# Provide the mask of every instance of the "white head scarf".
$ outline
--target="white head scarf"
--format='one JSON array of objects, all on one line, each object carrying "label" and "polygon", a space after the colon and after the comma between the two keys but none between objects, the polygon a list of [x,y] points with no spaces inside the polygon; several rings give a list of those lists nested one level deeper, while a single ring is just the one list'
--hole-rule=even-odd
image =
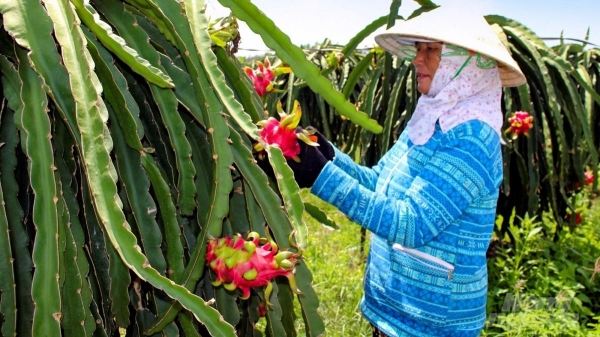
[{"label": "white head scarf", "polygon": [[[483,69],[477,66],[477,56],[473,55],[458,76],[454,77],[458,71],[465,63],[469,56],[442,56],[440,63],[432,81],[430,89],[427,95],[421,95],[418,101],[417,106],[408,124],[408,136],[415,145],[424,145],[434,133],[435,125],[438,120],[442,131],[445,133],[461,123],[471,120],[476,119],[489,124],[498,134],[502,143],[501,130],[503,123],[503,116],[501,110],[501,104],[502,86],[497,66],[487,69]],[[450,51],[444,43],[442,50],[442,55]]]}]

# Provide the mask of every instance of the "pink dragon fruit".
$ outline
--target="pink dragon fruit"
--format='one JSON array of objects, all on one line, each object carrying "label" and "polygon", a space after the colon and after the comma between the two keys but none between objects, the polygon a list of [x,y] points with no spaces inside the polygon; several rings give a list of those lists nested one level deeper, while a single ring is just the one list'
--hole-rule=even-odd
[{"label": "pink dragon fruit", "polygon": [[593,184],[594,180],[594,176],[592,171],[590,170],[589,170],[584,173],[584,177],[585,185],[588,186],[592,184]]},{"label": "pink dragon fruit", "polygon": [[297,288],[294,273],[295,266],[298,262],[299,254],[288,251],[278,251],[277,245],[274,241],[262,238],[255,232],[250,232],[246,241],[240,234],[231,238],[227,236],[209,240],[206,256],[206,263],[216,275],[216,279],[213,283],[214,286],[222,285],[228,290],[233,291],[239,288],[242,292],[242,299],[247,299],[250,295],[251,288],[267,286],[265,293],[266,303],[270,305],[268,299],[272,290],[271,280],[278,276],[287,276],[291,289],[299,294],[303,294]]},{"label": "pink dragon fruit", "polygon": [[[581,224],[582,220],[582,217],[580,212],[577,212],[575,213],[574,224],[577,225]],[[570,213],[568,213],[565,218],[566,223],[571,221],[572,214]]]},{"label": "pink dragon fruit", "polygon": [[272,80],[278,75],[291,72],[291,68],[282,66],[276,67],[271,67],[270,61],[266,57],[264,64],[260,61],[256,62],[257,66],[255,70],[249,67],[245,67],[244,71],[251,80],[252,80],[254,88],[258,95],[262,98],[268,93],[274,91]]},{"label": "pink dragon fruit", "polygon": [[528,112],[522,111],[517,111],[508,120],[511,125],[506,131],[506,133],[513,132],[513,139],[515,139],[520,135],[518,134],[523,134],[527,137],[529,131],[533,126],[533,116],[530,116]]},{"label": "pink dragon fruit", "polygon": [[[284,157],[292,159],[299,163],[300,160],[298,156],[301,150],[297,139],[299,139],[312,146],[318,146],[316,137],[305,130],[297,130],[298,125],[302,114],[299,102],[295,100],[292,113],[288,114],[283,111],[281,102],[278,102],[277,107],[278,114],[280,115],[280,121],[272,117],[266,120],[259,121],[257,125],[262,127],[260,134],[263,141],[268,144],[278,146],[282,151]],[[254,148],[262,159],[264,147],[261,142],[254,144]]]}]

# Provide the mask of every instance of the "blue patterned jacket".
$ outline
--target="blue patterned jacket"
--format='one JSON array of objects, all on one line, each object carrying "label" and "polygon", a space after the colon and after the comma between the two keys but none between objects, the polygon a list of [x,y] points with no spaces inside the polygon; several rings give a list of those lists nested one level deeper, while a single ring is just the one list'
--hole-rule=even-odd
[{"label": "blue patterned jacket", "polygon": [[361,301],[361,309],[368,320],[389,336],[478,336],[486,320],[487,275],[486,254],[494,224],[496,207],[503,169],[499,135],[488,125],[476,119],[459,125],[444,134],[437,125],[433,136],[425,145],[417,146],[412,143],[405,131],[375,167],[369,168],[357,165],[351,158],[336,149],[335,159],[326,165],[313,186],[311,192],[336,207],[351,219],[371,232],[371,243],[364,281],[364,295]]}]

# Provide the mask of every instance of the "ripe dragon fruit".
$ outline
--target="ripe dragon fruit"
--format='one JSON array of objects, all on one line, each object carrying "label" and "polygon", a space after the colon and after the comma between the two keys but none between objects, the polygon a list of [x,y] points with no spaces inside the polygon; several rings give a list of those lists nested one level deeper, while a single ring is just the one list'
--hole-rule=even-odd
[{"label": "ripe dragon fruit", "polygon": [[275,67],[271,67],[270,61],[266,57],[264,64],[260,61],[256,62],[257,66],[255,70],[249,67],[245,67],[244,71],[251,80],[252,80],[254,88],[258,95],[262,98],[268,93],[274,91],[272,80],[278,75],[291,72],[291,68],[282,66]]},{"label": "ripe dragon fruit", "polygon": [[[574,224],[577,225],[581,224],[582,220],[582,217],[580,212],[576,212],[575,215],[574,220]],[[568,213],[565,218],[565,221],[569,223],[571,221],[572,213]]]},{"label": "ripe dragon fruit", "polygon": [[[298,101],[295,101],[293,106],[292,113],[288,114],[283,111],[281,101],[277,105],[277,110],[280,117],[280,121],[272,117],[258,122],[257,125],[262,127],[260,134],[263,141],[268,144],[278,146],[282,151],[284,157],[300,162],[298,155],[301,149],[297,139],[299,139],[312,146],[318,146],[317,137],[305,130],[301,129],[297,129],[302,113]],[[260,159],[262,160],[263,152],[264,148],[263,144],[259,142],[254,145],[255,151],[259,152]]]},{"label": "ripe dragon fruit", "polygon": [[251,288],[267,286],[265,293],[266,304],[270,305],[268,299],[272,290],[271,280],[279,275],[287,277],[292,290],[298,294],[303,294],[297,288],[294,273],[294,269],[301,254],[288,251],[278,251],[278,245],[273,241],[265,238],[261,238],[257,232],[250,232],[246,241],[241,235],[237,235],[232,238],[225,236],[221,238],[211,239],[208,244],[206,256],[206,263],[216,275],[216,280],[212,283],[215,287],[222,285],[228,290],[233,291],[239,288],[242,292],[242,299],[247,299],[250,295]]},{"label": "ripe dragon fruit", "polygon": [[530,116],[528,112],[522,111],[517,111],[508,120],[511,125],[506,131],[506,133],[512,132],[514,133],[512,138],[515,139],[517,138],[519,134],[523,134],[527,137],[529,131],[533,126],[533,116]]},{"label": "ripe dragon fruit", "polygon": [[584,181],[586,186],[593,184],[594,180],[594,176],[592,171],[590,170],[589,170],[584,173]]}]

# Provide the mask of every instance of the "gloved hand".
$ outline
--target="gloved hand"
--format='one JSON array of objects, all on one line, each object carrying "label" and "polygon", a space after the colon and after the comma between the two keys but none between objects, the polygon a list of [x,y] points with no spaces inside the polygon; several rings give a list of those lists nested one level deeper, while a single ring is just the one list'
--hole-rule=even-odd
[{"label": "gloved hand", "polygon": [[300,188],[311,188],[321,171],[328,161],[326,157],[321,152],[318,147],[308,145],[300,140],[300,143],[301,150],[298,156],[301,162],[297,162],[292,159],[288,159],[287,162],[289,166],[294,172],[294,177]]},{"label": "gloved hand", "polygon": [[327,160],[331,161],[333,160],[335,156],[335,152],[332,146],[326,138],[326,137],[321,134],[317,129],[311,126],[309,126],[304,129],[310,133],[311,133],[317,137],[317,142],[319,145],[319,150]]},{"label": "gloved hand", "polygon": [[[301,162],[297,162],[292,159],[287,159],[288,166],[293,170],[295,179],[298,184],[301,188],[311,187],[325,165],[329,160],[333,160],[335,153],[333,148],[326,138],[318,131],[314,128],[310,126],[305,129],[316,136],[319,146],[314,146],[308,145],[302,140],[298,141],[301,150],[298,156]],[[275,177],[273,169],[270,164],[265,152],[261,155],[256,156],[257,163],[269,177],[273,178]],[[296,132],[302,132],[302,128],[297,128]]]},{"label": "gloved hand", "polygon": [[258,165],[265,173],[268,177],[275,179],[275,174],[273,169],[269,161],[266,151],[262,151],[262,153],[256,154],[255,152],[254,157]]}]

